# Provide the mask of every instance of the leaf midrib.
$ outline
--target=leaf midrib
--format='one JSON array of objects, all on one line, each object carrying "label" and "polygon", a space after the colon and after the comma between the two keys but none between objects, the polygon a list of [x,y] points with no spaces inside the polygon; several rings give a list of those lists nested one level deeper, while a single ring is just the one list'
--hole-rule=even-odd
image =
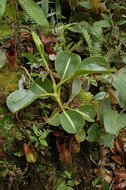
[{"label": "leaf midrib", "polygon": [[76,129],[73,122],[72,121],[65,111],[64,112],[64,113],[68,119],[74,130],[76,131]]},{"label": "leaf midrib", "polygon": [[68,60],[66,67],[62,76],[61,80],[63,80],[65,76],[67,71],[70,64],[71,56]]}]

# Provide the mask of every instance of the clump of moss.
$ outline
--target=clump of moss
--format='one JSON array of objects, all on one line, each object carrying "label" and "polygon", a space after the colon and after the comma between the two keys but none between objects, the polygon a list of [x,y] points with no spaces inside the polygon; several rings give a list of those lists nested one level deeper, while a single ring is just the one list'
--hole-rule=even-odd
[{"label": "clump of moss", "polygon": [[81,89],[77,96],[74,98],[74,103],[79,104],[79,105],[82,104],[88,104],[92,101],[93,97],[93,96],[94,95],[89,92],[85,92],[85,91]]},{"label": "clump of moss", "polygon": [[3,67],[0,71],[0,90],[1,90],[3,95],[6,97],[11,93],[16,90],[18,89],[18,82],[22,74],[22,71],[18,70],[20,71],[10,71],[8,67],[4,66],[6,67]]}]

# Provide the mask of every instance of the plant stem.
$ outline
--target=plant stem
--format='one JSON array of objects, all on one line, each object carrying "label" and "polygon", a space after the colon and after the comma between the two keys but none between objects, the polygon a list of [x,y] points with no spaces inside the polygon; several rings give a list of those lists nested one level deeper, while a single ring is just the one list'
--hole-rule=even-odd
[{"label": "plant stem", "polygon": [[56,84],[55,80],[53,76],[52,72],[48,66],[48,65],[42,53],[41,52],[41,56],[43,60],[45,67],[45,68],[47,72],[48,73],[49,73],[53,86],[53,90],[55,88]]}]

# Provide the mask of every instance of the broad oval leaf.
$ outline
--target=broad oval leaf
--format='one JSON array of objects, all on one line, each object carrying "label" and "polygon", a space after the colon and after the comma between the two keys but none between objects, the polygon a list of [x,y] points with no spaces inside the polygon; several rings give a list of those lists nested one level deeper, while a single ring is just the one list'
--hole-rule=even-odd
[{"label": "broad oval leaf", "polygon": [[77,110],[83,117],[84,119],[90,122],[94,122],[96,120],[92,119],[96,116],[96,111],[94,107],[92,105],[88,104],[87,105],[85,104],[86,105],[81,105]]},{"label": "broad oval leaf", "polygon": [[24,90],[18,90],[10,94],[7,98],[7,99],[6,103],[11,112],[15,113],[16,112],[22,109],[30,104],[38,98],[38,96],[31,91],[29,91],[22,89]]},{"label": "broad oval leaf", "polygon": [[[108,97],[108,95],[106,95],[106,92],[100,92],[96,94],[96,95],[92,98],[97,101],[102,100],[103,100],[103,99]],[[106,96],[106,97],[105,98],[105,96]]]},{"label": "broad oval leaf", "polygon": [[52,91],[52,85],[49,79],[46,78],[43,83],[41,76],[40,78],[37,78],[34,82],[31,87],[31,89],[35,94],[41,98],[41,96],[45,95],[43,94],[51,93]]},{"label": "broad oval leaf", "polygon": [[76,134],[78,131],[82,129],[85,123],[85,122],[82,116],[81,115],[81,114],[74,110],[67,110],[69,111],[64,111],[60,116],[60,121],[62,126],[65,131],[72,134]]},{"label": "broad oval leaf", "polygon": [[109,73],[113,71],[111,70],[109,70],[109,64],[107,60],[104,57],[98,56],[94,57],[90,57],[83,60],[79,65],[76,71],[75,76],[81,75],[84,74],[98,73],[100,74]]},{"label": "broad oval leaf", "polygon": [[105,130],[110,133],[116,135],[118,135],[120,129],[125,127],[126,125],[126,114],[122,114],[120,113],[119,115],[117,111],[109,110],[109,111],[105,113],[103,117],[104,121]]},{"label": "broad oval leaf", "polygon": [[48,21],[45,16],[44,13],[43,9],[42,9],[32,0],[19,0],[19,2],[23,8],[23,9],[27,10],[26,11],[33,20],[38,24],[44,27],[49,27],[49,25]]},{"label": "broad oval leaf", "polygon": [[62,82],[64,79],[71,78],[73,76],[77,68],[81,61],[81,60],[80,56],[71,52],[64,51],[60,53],[59,53],[57,57],[56,58],[55,62],[55,66],[57,73],[58,73],[61,80]]}]

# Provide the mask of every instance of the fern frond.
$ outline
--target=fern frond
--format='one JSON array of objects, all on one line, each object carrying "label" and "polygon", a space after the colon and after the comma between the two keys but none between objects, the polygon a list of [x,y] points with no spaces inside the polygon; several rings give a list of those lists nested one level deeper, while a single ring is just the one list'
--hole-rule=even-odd
[{"label": "fern frond", "polygon": [[49,24],[48,21],[45,16],[44,13],[43,9],[42,9],[32,0],[19,0],[19,2],[23,9],[26,10],[26,11],[28,14],[37,24],[42,26],[46,28],[49,28]]},{"label": "fern frond", "polygon": [[107,52],[106,56],[109,62],[115,61],[114,60],[115,58],[118,54],[120,50],[119,46],[118,48],[114,49],[113,48],[109,48],[108,52]]},{"label": "fern frond", "polygon": [[101,46],[102,47],[100,43],[98,42],[94,42],[91,48],[90,49],[90,55],[93,56],[101,56],[102,55],[101,51],[102,52]]}]

